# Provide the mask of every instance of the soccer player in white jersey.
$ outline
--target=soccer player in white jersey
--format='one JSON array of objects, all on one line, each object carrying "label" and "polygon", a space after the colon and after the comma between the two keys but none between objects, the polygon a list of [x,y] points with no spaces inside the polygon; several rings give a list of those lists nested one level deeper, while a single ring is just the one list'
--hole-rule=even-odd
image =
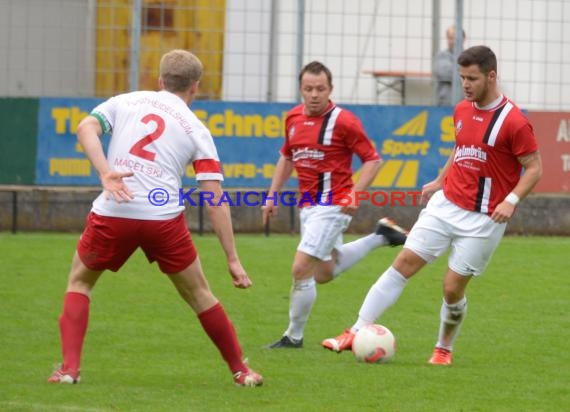
[{"label": "soccer player in white jersey", "polygon": [[[161,271],[167,275],[182,297],[196,314],[203,328],[218,349],[233,375],[235,384],[241,386],[260,386],[264,379],[245,364],[235,329],[223,307],[210,290],[185,221],[183,204],[179,204],[179,190],[186,165],[191,161],[202,190],[216,194],[212,204],[218,204],[223,178],[219,159],[211,134],[188,107],[197,92],[203,68],[199,59],[187,50],[174,50],[163,55],[160,63],[159,92],[141,91],[115,96],[96,107],[79,125],[77,133],[78,140],[100,177],[103,191],[94,203],[72,261],[62,313],[59,320],[64,363],[47,380],[52,383],[77,383],[80,379],[80,359],[89,316],[91,292],[104,270],[117,271],[137,248],[141,248],[150,262],[157,261]],[[229,271],[235,288],[248,288],[253,284],[241,264],[236,249],[228,205],[207,207],[209,216],[226,256]],[[100,138],[106,132],[112,133],[107,157],[102,148]],[[168,202],[159,207],[149,201],[163,201],[169,198]]]},{"label": "soccer player in white jersey", "polygon": [[421,201],[427,203],[409,234],[403,249],[391,265],[370,289],[360,309],[356,323],[342,334],[334,338],[325,339],[322,344],[325,348],[338,352],[350,349],[355,333],[364,326],[372,323],[399,298],[408,280],[427,264],[451,249],[443,282],[443,301],[440,312],[440,327],[437,341],[429,363],[437,365],[448,365],[452,363],[452,349],[467,311],[466,288],[471,278],[482,274],[504,233],[507,223],[514,214],[518,202],[529,194],[542,175],[542,164],[532,127],[520,110],[511,100],[501,94],[497,84],[497,60],[492,50],[485,46],[476,46],[467,49],[458,56],[459,72],[465,99],[456,106],[454,113],[455,134],[456,140],[454,150],[438,177],[423,187]]},{"label": "soccer player in white jersey", "polygon": [[[385,245],[402,245],[405,240],[404,231],[387,218],[380,220],[374,233],[343,245],[342,237],[359,205],[355,202],[343,202],[343,196],[366,190],[376,175],[381,165],[380,158],[367,135],[360,121],[353,113],[334,104],[330,99],[332,88],[332,75],[329,69],[320,62],[315,61],[306,65],[299,74],[299,83],[304,103],[293,108],[286,116],[285,140],[269,192],[273,194],[278,193],[295,168],[298,176],[300,199],[301,240],[292,265],[293,285],[291,294],[288,327],[279,340],[271,344],[269,348],[302,348],[304,330],[317,294],[316,283],[328,283],[363,258],[373,249]],[[274,200],[269,198],[262,210],[264,223],[279,212]],[[352,159],[355,154],[363,161],[358,181],[354,185],[352,179]]]}]

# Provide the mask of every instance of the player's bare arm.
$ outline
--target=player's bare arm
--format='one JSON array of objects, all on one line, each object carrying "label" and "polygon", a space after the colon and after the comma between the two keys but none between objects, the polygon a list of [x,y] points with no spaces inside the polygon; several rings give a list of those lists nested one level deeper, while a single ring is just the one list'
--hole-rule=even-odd
[{"label": "player's bare arm", "polygon": [[124,177],[132,176],[134,172],[118,172],[114,171],[109,167],[102,145],[100,137],[102,136],[103,131],[99,122],[94,116],[88,116],[80,122],[77,132],[77,138],[88,158],[93,165],[100,177],[102,185],[107,197],[111,196],[118,202],[126,202],[134,198],[132,193],[123,181]]},{"label": "player's bare arm", "polygon": [[360,175],[358,181],[354,185],[350,194],[350,195],[353,200],[348,205],[341,207],[341,212],[346,214],[353,215],[355,214],[358,208],[358,204],[355,200],[355,194],[363,191],[367,190],[370,185],[376,176],[382,165],[382,160],[371,160],[363,163],[360,171]]},{"label": "player's bare arm", "polygon": [[206,202],[206,208],[215,233],[218,238],[226,256],[229,272],[232,277],[234,286],[238,288],[246,288],[251,287],[252,283],[247,273],[240,262],[236,247],[230,211],[228,204],[220,201],[222,194],[222,190],[220,182],[215,180],[200,181],[201,190],[215,194],[211,202]]},{"label": "player's bare arm", "polygon": [[540,154],[538,151],[524,156],[518,157],[518,160],[525,170],[524,173],[515,187],[507,197],[495,209],[491,217],[496,223],[504,223],[509,221],[515,212],[516,206],[520,200],[524,199],[532,190],[542,176],[542,163]]},{"label": "player's bare arm", "polygon": [[441,170],[437,178],[432,181],[425,184],[422,188],[422,192],[420,200],[420,204],[426,204],[434,193],[441,189],[443,185],[443,181],[445,176],[453,161],[455,153],[455,147],[450,156]]},{"label": "player's bare arm", "polygon": [[529,155],[518,157],[518,160],[525,170],[525,171],[516,187],[513,190],[519,197],[521,199],[525,198],[532,190],[542,176],[542,162],[540,154],[537,150]]},{"label": "player's bare arm", "polygon": [[[269,191],[270,197],[274,193],[280,191],[285,183],[291,175],[293,170],[293,162],[289,159],[281,155],[276,165],[275,171]],[[261,208],[262,214],[262,221],[264,225],[267,223],[269,218],[278,215],[278,206],[272,199],[268,199]]]}]

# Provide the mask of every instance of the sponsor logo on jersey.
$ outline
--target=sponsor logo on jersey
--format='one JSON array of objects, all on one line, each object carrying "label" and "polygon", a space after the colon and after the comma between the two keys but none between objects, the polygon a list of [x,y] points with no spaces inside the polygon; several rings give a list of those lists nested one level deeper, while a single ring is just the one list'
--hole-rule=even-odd
[{"label": "sponsor logo on jersey", "polygon": [[462,120],[459,120],[456,125],[455,127],[456,131],[456,135],[458,135],[460,132],[462,128]]},{"label": "sponsor logo on jersey", "polygon": [[463,145],[456,148],[454,157],[454,161],[457,162],[465,160],[475,160],[483,162],[487,162],[487,154],[484,150],[479,147],[475,147],[474,145],[468,146]]},{"label": "sponsor logo on jersey", "polygon": [[293,153],[292,160],[296,161],[304,159],[308,159],[323,160],[325,156],[325,152],[315,149],[310,149],[307,147],[300,149],[295,149],[291,152]]}]

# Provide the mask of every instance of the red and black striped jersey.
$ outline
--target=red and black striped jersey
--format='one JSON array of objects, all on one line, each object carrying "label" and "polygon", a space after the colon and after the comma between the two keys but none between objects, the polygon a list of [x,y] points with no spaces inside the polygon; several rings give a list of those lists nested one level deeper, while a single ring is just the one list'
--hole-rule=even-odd
[{"label": "red and black striped jersey", "polygon": [[[339,198],[353,187],[352,174],[352,164],[353,154],[357,155],[362,162],[381,159],[368,137],[360,121],[352,112],[341,108],[330,102],[327,108],[320,116],[306,116],[303,104],[294,107],[287,115],[285,125],[285,142],[281,149],[281,154],[292,161],[298,177],[299,189],[304,196],[308,193],[315,203],[328,204],[339,204]],[[310,203],[304,203],[299,206],[310,206]]]},{"label": "red and black striped jersey", "polygon": [[519,108],[509,98],[503,97],[499,104],[488,110],[479,109],[474,103],[464,100],[457,105],[454,112],[455,136],[455,151],[453,161],[444,179],[443,188],[446,198],[462,208],[491,215],[496,207],[516,185],[520,178],[522,167],[517,158],[530,154],[538,150],[536,139],[531,125]]}]

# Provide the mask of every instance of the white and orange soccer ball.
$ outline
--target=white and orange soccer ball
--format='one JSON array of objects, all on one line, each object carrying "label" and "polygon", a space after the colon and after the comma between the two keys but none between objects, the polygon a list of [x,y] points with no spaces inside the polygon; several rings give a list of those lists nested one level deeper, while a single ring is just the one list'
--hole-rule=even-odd
[{"label": "white and orange soccer ball", "polygon": [[356,334],[352,343],[352,352],[358,361],[370,363],[384,363],[389,361],[394,357],[396,350],[396,341],[394,336],[390,330],[383,325],[375,324],[371,324],[360,329]]}]

